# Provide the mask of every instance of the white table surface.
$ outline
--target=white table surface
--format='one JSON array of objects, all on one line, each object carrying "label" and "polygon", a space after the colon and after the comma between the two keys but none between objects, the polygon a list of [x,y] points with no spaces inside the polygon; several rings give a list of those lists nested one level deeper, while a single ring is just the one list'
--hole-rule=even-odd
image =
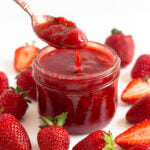
[{"label": "white table surface", "polygon": [[[109,130],[113,133],[114,137],[123,131],[131,126],[131,125],[126,122],[125,118],[125,114],[130,106],[125,104],[120,101],[120,94],[126,85],[131,79],[130,72],[135,61],[138,56],[143,53],[150,53],[150,1],[148,0],[106,0],[74,0],[62,0],[64,1],[56,0],[26,0],[37,14],[49,14],[55,16],[64,16],[69,19],[75,21],[82,30],[83,28],[87,35],[89,40],[95,41],[103,43],[108,35],[110,34],[110,30],[115,27],[124,31],[124,33],[132,35],[135,42],[135,56],[133,62],[127,67],[121,70],[119,82],[119,102],[117,111],[115,116],[111,123],[103,129],[107,131]],[[10,86],[15,85],[15,79],[16,73],[13,67],[13,62],[14,52],[17,47],[24,45],[25,42],[30,42],[35,39],[37,42],[36,44],[41,48],[46,45],[36,37],[32,30],[30,19],[12,0],[1,0],[0,3],[0,70],[5,72],[8,76],[10,81]],[[37,102],[33,102],[26,113],[21,122],[27,131],[31,140],[32,144],[33,150],[39,150],[37,143],[37,134],[39,130],[38,125],[40,124],[40,120],[38,118]],[[71,140],[70,149],[80,140],[86,135],[81,136],[71,136]]]}]

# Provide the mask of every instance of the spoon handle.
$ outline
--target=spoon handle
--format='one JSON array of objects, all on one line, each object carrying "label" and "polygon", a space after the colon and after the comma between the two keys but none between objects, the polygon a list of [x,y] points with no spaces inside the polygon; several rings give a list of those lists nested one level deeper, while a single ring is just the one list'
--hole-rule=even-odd
[{"label": "spoon handle", "polygon": [[31,18],[33,15],[33,14],[30,7],[27,3],[22,0],[14,0],[14,2],[16,2],[23,10],[27,12],[30,16]]}]

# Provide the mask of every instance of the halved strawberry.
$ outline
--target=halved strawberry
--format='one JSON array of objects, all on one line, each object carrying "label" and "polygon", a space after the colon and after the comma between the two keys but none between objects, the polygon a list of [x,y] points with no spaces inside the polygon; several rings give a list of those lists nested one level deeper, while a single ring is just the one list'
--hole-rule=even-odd
[{"label": "halved strawberry", "polygon": [[150,150],[150,143],[145,143],[147,144],[139,144],[132,147],[126,150]]},{"label": "halved strawberry", "polygon": [[39,48],[34,46],[35,45],[25,45],[27,46],[23,46],[16,49],[14,59],[14,67],[16,71],[20,71],[25,69],[32,64],[34,58],[36,54],[39,50]]},{"label": "halved strawberry", "polygon": [[129,83],[122,93],[121,97],[122,101],[126,102],[127,103],[131,104],[135,102],[142,97],[146,96],[146,95],[150,94],[150,83],[148,83],[148,81],[141,78],[136,78],[138,79],[134,79],[130,82]]},{"label": "halved strawberry", "polygon": [[121,134],[116,137],[115,140],[116,144],[117,144],[122,147],[124,148],[128,148],[138,144],[150,143],[150,119],[148,120],[144,120],[144,121],[137,124],[125,131]]}]

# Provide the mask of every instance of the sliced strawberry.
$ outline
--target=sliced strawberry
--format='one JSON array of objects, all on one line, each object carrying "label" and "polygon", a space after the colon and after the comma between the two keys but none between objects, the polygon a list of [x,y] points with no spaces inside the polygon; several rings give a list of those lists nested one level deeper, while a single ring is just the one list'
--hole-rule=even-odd
[{"label": "sliced strawberry", "polygon": [[39,50],[39,48],[32,45],[25,45],[27,46],[18,47],[20,48],[16,49],[15,53],[14,62],[14,67],[16,71],[20,71],[25,69],[32,64],[34,58],[36,54]]},{"label": "sliced strawberry", "polygon": [[116,144],[117,144],[122,147],[124,148],[128,148],[138,144],[149,143],[150,143],[150,119],[148,120],[146,120],[137,124],[125,131],[121,134],[116,137],[115,140]]},{"label": "sliced strawberry", "polygon": [[139,144],[132,147],[126,150],[150,150],[150,143],[145,143],[147,144]]},{"label": "sliced strawberry", "polygon": [[146,96],[146,95],[150,94],[150,84],[145,80],[141,78],[136,78],[138,79],[134,79],[130,82],[129,83],[122,93],[121,97],[122,101],[123,101],[127,103],[131,104],[135,102],[142,97]]}]

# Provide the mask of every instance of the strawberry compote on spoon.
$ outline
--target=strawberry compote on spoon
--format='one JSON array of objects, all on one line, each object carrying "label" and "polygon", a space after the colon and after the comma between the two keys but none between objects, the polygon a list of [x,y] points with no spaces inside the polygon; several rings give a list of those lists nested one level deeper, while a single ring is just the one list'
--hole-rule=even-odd
[{"label": "strawberry compote on spoon", "polygon": [[87,39],[83,31],[78,28],[77,28],[76,24],[62,17],[57,17],[59,18],[54,18],[54,19],[48,22],[49,21],[46,21],[42,23],[34,25],[34,30],[38,36],[40,38],[46,42],[50,45],[54,46],[58,48],[67,48],[72,49],[81,48],[87,45]]},{"label": "strawberry compote on spoon", "polygon": [[32,21],[32,25],[35,33],[36,33],[38,37],[50,45],[54,46],[58,48],[62,48],[75,49],[85,47],[87,44],[87,40],[86,36],[83,31],[78,28],[75,23],[68,20],[62,17],[56,17],[44,15],[34,15],[34,14],[31,10],[28,4],[22,0],[13,0],[30,15]]}]

